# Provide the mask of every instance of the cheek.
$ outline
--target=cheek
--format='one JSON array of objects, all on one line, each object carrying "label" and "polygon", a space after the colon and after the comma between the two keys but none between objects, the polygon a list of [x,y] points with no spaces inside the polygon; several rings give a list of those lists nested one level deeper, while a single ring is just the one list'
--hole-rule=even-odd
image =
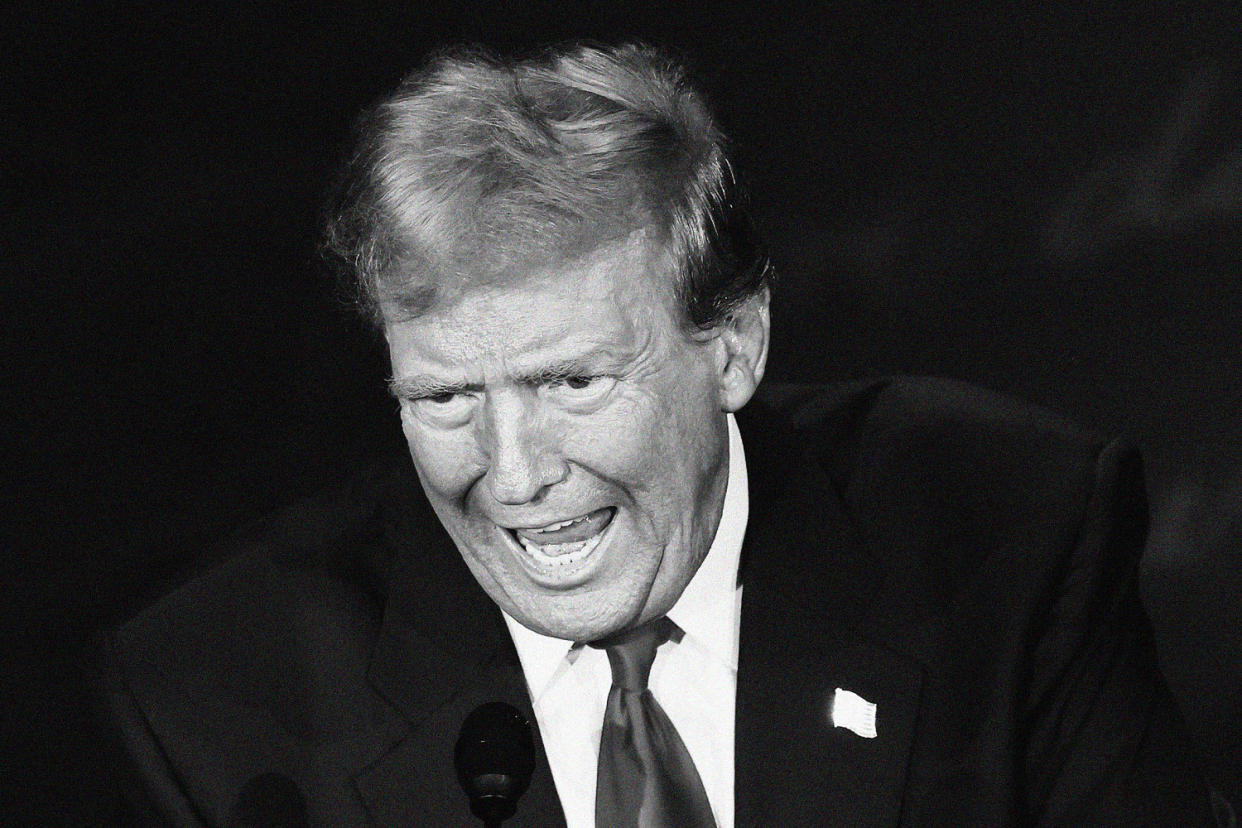
[{"label": "cheek", "polygon": [[620,484],[633,493],[661,490],[665,496],[679,497],[700,466],[709,463],[710,435],[708,428],[710,412],[689,389],[648,388],[636,391],[623,402],[588,423],[580,422],[565,430],[567,455],[593,471]]},{"label": "cheek", "polygon": [[571,459],[580,460],[583,464],[607,477],[631,486],[646,478],[647,472],[659,465],[659,458],[667,446],[665,431],[670,425],[656,397],[641,389],[632,392],[623,400],[588,418],[566,423],[560,431],[566,455]]},{"label": "cheek", "polygon": [[655,391],[651,396],[651,416],[648,423],[652,443],[658,445],[663,463],[681,466],[697,465],[706,458],[702,452],[714,440],[716,427],[721,423],[722,414],[705,377],[693,369],[700,367],[696,364],[689,366],[677,381]]},{"label": "cheek", "polygon": [[413,462],[428,493],[447,498],[455,498],[469,488],[474,477],[471,444],[464,430],[459,434],[433,434],[413,420],[409,415],[402,413],[402,428]]}]

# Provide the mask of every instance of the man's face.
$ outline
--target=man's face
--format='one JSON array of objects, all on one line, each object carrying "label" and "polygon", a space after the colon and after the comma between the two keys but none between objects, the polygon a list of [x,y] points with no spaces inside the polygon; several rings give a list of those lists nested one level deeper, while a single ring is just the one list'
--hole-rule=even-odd
[{"label": "man's face", "polygon": [[727,432],[724,411],[739,406],[728,391],[729,347],[719,335],[690,339],[678,324],[667,257],[640,232],[571,262],[534,270],[513,282],[470,289],[416,319],[390,323],[386,329],[404,433],[427,496],[478,582],[499,606],[532,630],[563,638],[587,642],[667,613],[708,551],[720,518],[727,473]]}]

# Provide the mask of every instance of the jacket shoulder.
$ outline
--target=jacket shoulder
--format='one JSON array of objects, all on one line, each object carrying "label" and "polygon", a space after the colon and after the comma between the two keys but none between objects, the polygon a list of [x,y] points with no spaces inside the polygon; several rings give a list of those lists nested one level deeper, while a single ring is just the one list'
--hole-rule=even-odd
[{"label": "jacket shoulder", "polygon": [[[762,387],[760,402],[791,428],[803,434],[835,437],[834,443],[849,452],[861,451],[865,444],[916,437],[933,445],[938,437],[960,448],[974,440],[985,450],[1000,448],[1006,441],[1059,444],[1090,452],[1099,450],[1107,441],[1100,435],[1046,408],[960,381],[933,377],[900,376],[884,377],[832,385],[777,384]],[[850,458],[848,454],[834,460],[841,462]]]},{"label": "jacket shoulder", "polygon": [[1145,522],[1144,493],[1139,455],[1125,440],[1111,441],[1047,409],[957,381],[917,377],[893,377],[832,387],[778,386],[770,390],[775,409],[830,478],[845,507],[877,548],[941,550],[1067,549],[1088,511],[1094,494],[1107,489],[1110,501],[1130,509],[1135,518]]},{"label": "jacket shoulder", "polygon": [[[109,634],[112,648],[134,681],[246,700],[250,697],[280,695],[282,685],[294,686],[290,674],[311,672],[335,686],[362,672],[381,619],[383,596],[394,547],[393,536],[415,520],[406,487],[418,485],[399,463],[379,463],[342,485],[295,503],[244,528],[228,544],[224,562],[179,586]],[[319,682],[302,681],[295,684],[314,688]]]},{"label": "jacket shoulder", "polygon": [[105,637],[115,665],[139,700],[210,700],[212,705],[235,705],[279,713],[285,727],[297,733],[311,726],[310,715],[321,712],[306,692],[318,687],[333,687],[335,692],[355,691],[378,628],[380,612],[367,592],[325,569],[265,547],[256,547],[179,587]]},{"label": "jacket shoulder", "polygon": [[296,504],[247,528],[234,543],[238,550],[223,563],[180,586],[120,626],[97,636],[97,687],[104,723],[138,771],[148,796],[163,816],[194,812],[210,823],[223,821],[238,791],[264,773],[278,773],[329,802],[330,812],[351,813],[356,795],[347,780],[404,730],[403,721],[370,686],[366,674],[382,621],[383,594],[396,533],[407,531],[401,524],[418,517],[403,500],[418,483],[400,463],[370,470],[344,486]]}]

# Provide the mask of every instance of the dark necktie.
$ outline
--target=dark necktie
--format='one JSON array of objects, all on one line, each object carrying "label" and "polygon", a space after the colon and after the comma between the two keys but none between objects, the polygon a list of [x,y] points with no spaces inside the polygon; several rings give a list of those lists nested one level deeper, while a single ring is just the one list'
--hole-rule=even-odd
[{"label": "dark necktie", "polygon": [[612,671],[612,683],[604,716],[597,777],[596,828],[716,828],[703,784],[684,743],[647,686],[657,648],[671,637],[676,627],[666,617],[591,645],[606,650]]}]

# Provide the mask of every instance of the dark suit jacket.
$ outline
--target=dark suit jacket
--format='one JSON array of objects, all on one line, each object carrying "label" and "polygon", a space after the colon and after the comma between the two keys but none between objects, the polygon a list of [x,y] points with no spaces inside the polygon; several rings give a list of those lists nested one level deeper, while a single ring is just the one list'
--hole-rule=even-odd
[{"label": "dark suit jacket", "polygon": [[[1188,750],[1174,706],[1156,672],[1150,635],[1136,596],[1136,567],[1147,524],[1139,460],[1132,449],[1103,442],[1049,414],[960,385],[905,378],[836,389],[774,389],[739,416],[750,474],[751,508],[741,573],[745,586],[737,699],[736,804],[737,825],[1210,825],[1206,788]],[[109,716],[133,767],[132,789],[149,810],[178,825],[277,823],[304,806],[313,825],[476,826],[453,774],[452,748],[465,713],[487,700],[506,700],[534,719],[517,659],[497,609],[477,587],[403,466],[276,518],[266,538],[228,565],[188,584],[103,639],[101,679]],[[511,826],[564,825],[541,744],[537,771]],[[877,703],[877,739],[830,725],[826,706],[837,686]]]}]

